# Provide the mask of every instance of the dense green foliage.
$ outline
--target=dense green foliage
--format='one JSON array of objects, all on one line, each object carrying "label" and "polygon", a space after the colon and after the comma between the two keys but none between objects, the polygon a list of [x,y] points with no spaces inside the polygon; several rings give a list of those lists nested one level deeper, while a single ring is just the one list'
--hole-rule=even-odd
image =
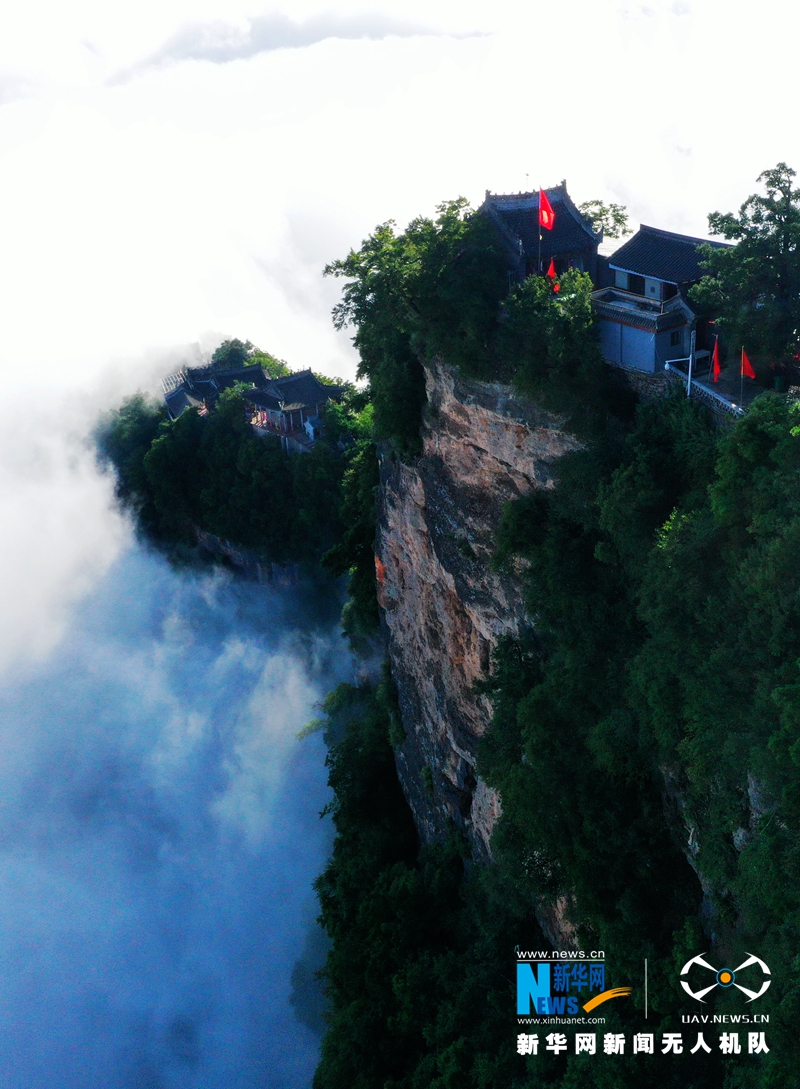
[{"label": "dense green foliage", "polygon": [[126,504],[134,506],[139,510],[143,525],[151,526],[157,517],[153,507],[150,485],[144,466],[144,459],[163,426],[167,424],[168,416],[165,405],[153,402],[139,392],[129,398],[101,424],[97,436],[99,448],[105,459],[113,465],[116,476],[116,489],[118,497]]},{"label": "dense green foliage", "polygon": [[370,379],[375,411],[376,436],[380,439],[392,437],[405,455],[418,453],[420,417],[426,397],[420,355],[440,352],[472,373],[486,363],[488,341],[496,326],[499,301],[507,291],[508,281],[500,244],[487,218],[469,214],[468,204],[462,199],[440,205],[436,221],[419,216],[399,235],[392,220],[378,227],[359,250],[328,266],[325,273],[346,278],[342,300],[334,310],[335,327],[357,326],[353,340],[360,356],[359,375]]},{"label": "dense green foliage", "polygon": [[[784,1056],[788,1056],[799,1010],[797,937],[800,927],[800,737],[797,696],[800,665],[800,573],[797,562],[800,529],[800,405],[767,394],[721,443],[715,481],[702,504],[668,521],[643,576],[640,612],[652,635],[633,664],[632,681],[639,696],[645,741],[683,794],[686,821],[695,831],[696,863],[711,884],[718,942],[736,954],[756,947],[774,969],[772,1005]],[[774,1084],[800,1085],[800,1075],[775,1061]]]},{"label": "dense green foliage", "polygon": [[[639,979],[645,957],[650,965],[650,1029],[674,1031],[679,1012],[696,1012],[677,988],[676,973],[688,958],[705,950],[734,965],[755,951],[771,965],[769,1055],[731,1060],[696,1054],[681,1067],[659,1058],[645,1066],[630,1057],[591,1067],[592,1084],[607,1086],[799,1086],[800,1077],[789,1060],[800,997],[797,985],[800,884],[800,574],[794,559],[800,539],[800,409],[784,397],[765,396],[728,432],[715,428],[699,407],[681,395],[635,409],[599,359],[587,279],[572,271],[561,278],[558,297],[542,277],[508,287],[497,282],[473,314],[477,336],[458,320],[457,305],[470,309],[469,277],[458,282],[455,311],[439,301],[449,332],[436,339],[436,321],[415,298],[432,252],[474,221],[462,207],[446,206],[453,218],[425,224],[429,249],[387,229],[336,270],[353,278],[339,316],[355,322],[375,360],[396,333],[379,279],[391,269],[408,350],[441,353],[469,376],[505,377],[540,402],[563,413],[587,444],[558,462],[556,486],[507,507],[498,542],[497,564],[521,570],[535,633],[501,643],[484,689],[494,701],[494,717],[479,754],[479,772],[503,797],[503,815],[493,838],[494,863],[458,871],[454,844],[403,857],[403,874],[377,860],[354,913],[336,893],[338,876],[370,865],[356,809],[337,817],[337,850],[326,873],[323,918],[336,944],[352,940],[346,961],[329,961],[332,1020],[316,1085],[404,1086],[578,1086],[590,1073],[579,1058],[526,1060],[514,1055],[513,990],[510,979],[513,946],[537,931],[532,908],[562,902],[584,948],[603,948],[618,980]],[[749,301],[726,270],[720,277],[730,295],[726,331],[769,303],[762,294]],[[641,993],[628,1005],[611,1005],[606,1031],[641,1028]],[[391,353],[368,373],[376,397],[393,362]],[[429,890],[407,914],[404,881]],[[384,432],[407,454],[414,447],[386,422]],[[716,1012],[740,1010],[731,994],[719,996]],[[407,977],[414,980],[414,1000],[398,1011]],[[338,797],[355,785],[331,778]],[[359,263],[372,244],[369,277]],[[382,745],[393,730],[385,712]]]},{"label": "dense green foliage", "polygon": [[[501,645],[485,687],[496,713],[479,755],[479,773],[502,792],[503,816],[493,839],[493,866],[460,868],[456,844],[415,853],[398,829],[409,827],[400,805],[384,813],[379,800],[395,789],[388,753],[391,700],[385,691],[350,728],[346,747],[333,750],[337,848],[322,881],[323,920],[335,942],[327,976],[334,1009],[316,1087],[573,1086],[587,1083],[582,1058],[525,1060],[514,1054],[513,946],[538,942],[532,908],[562,899],[585,948],[604,948],[616,982],[640,979],[644,957],[650,964],[650,1030],[675,1031],[678,1012],[697,1012],[677,988],[676,975],[684,961],[714,944],[714,957],[739,964],[753,950],[769,962],[775,982],[759,1010],[771,1013],[769,1055],[730,1062],[718,1054],[690,1056],[682,1065],[658,1057],[646,1065],[628,1056],[591,1067],[592,1084],[607,1086],[798,1086],[800,1078],[789,1059],[798,1007],[796,939],[800,925],[800,731],[800,572],[795,561],[800,530],[800,408],[782,397],[766,394],[728,434],[716,431],[695,404],[680,396],[640,408],[626,435],[612,434],[560,460],[557,487],[509,505],[503,524],[497,563],[526,557],[525,589],[536,633]],[[641,991],[629,1005],[611,1003],[604,1032],[641,1030]],[[402,857],[371,852],[374,842],[402,844]],[[741,1008],[721,997],[716,1012]],[[381,822],[398,820],[395,836]],[[369,778],[380,764],[380,785]]]},{"label": "dense green foliage", "polygon": [[342,480],[342,501],[340,512],[343,528],[341,539],[323,556],[323,564],[334,575],[349,574],[348,599],[342,615],[343,628],[353,646],[360,647],[377,631],[379,619],[376,591],[374,543],[375,539],[375,492],[378,485],[378,463],[375,445],[371,441],[363,443],[350,459]]},{"label": "dense green foliage", "polygon": [[624,206],[614,203],[607,203],[596,199],[581,203],[578,208],[584,218],[590,222],[595,232],[603,232],[605,238],[618,239],[630,232],[627,213]]},{"label": "dense green foliage", "polygon": [[655,1011],[675,1010],[674,957],[682,951],[684,925],[698,917],[701,889],[681,850],[679,823],[665,820],[660,760],[641,714],[641,696],[631,680],[631,667],[651,637],[638,603],[658,531],[673,510],[683,511],[703,496],[713,468],[714,438],[696,407],[681,397],[642,408],[625,442],[568,454],[558,466],[558,487],[511,506],[502,527],[500,557],[521,554],[531,563],[525,581],[529,610],[536,619],[536,639],[502,645],[494,674],[487,686],[495,695],[496,717],[478,761],[482,774],[503,792],[504,816],[496,837],[497,850],[512,873],[528,873],[530,893],[546,902],[564,896],[584,941],[604,950],[625,973],[635,977],[645,956],[652,964],[651,1001]]},{"label": "dense green foliage", "polygon": [[509,377],[519,389],[550,409],[564,415],[569,429],[584,437],[596,437],[628,420],[633,410],[634,397],[602,359],[591,300],[593,286],[589,276],[576,270],[569,270],[560,277],[560,293],[554,294],[549,279],[533,275],[512,288],[503,304],[493,349],[496,371]]},{"label": "dense green foliage", "polygon": [[632,401],[602,361],[591,305],[592,282],[589,276],[572,269],[561,277],[557,294],[548,278],[533,276],[521,283],[510,284],[506,258],[498,231],[487,216],[473,213],[463,198],[439,206],[437,219],[417,218],[400,234],[391,221],[378,227],[359,250],[328,266],[326,273],[346,278],[342,301],[333,309],[336,327],[356,326],[354,341],[360,355],[360,375],[368,377],[375,409],[376,438],[393,440],[400,454],[408,458],[420,452],[420,425],[426,397],[421,359],[441,356],[471,378],[514,381],[524,392],[534,393],[544,406],[567,414],[574,430],[588,434],[607,426],[610,418],[628,416]]},{"label": "dense green foliage", "polygon": [[724,348],[736,359],[743,343],[757,367],[779,366],[794,359],[800,348],[800,191],[791,185],[796,173],[783,162],[763,172],[757,180],[764,183],[766,195],[753,194],[743,203],[738,214],[714,212],[709,215],[710,233],[738,243],[730,248],[701,247],[708,273],[690,292],[691,299],[708,317],[717,318]]},{"label": "dense green foliage", "polygon": [[292,456],[283,451],[277,437],[257,437],[246,419],[241,392],[235,389],[223,391],[213,411],[202,417],[195,409],[187,409],[172,422],[163,410],[137,394],[108,416],[96,436],[101,453],[115,469],[119,499],[136,511],[141,530],[163,546],[194,545],[198,528],[274,562],[319,561],[325,551],[341,542],[344,526],[342,521],[343,479],[352,474],[351,464],[374,464],[375,457],[371,439],[371,410],[360,394],[349,394],[340,405],[333,405],[330,427],[309,453]]},{"label": "dense green foliage", "polygon": [[211,361],[212,367],[222,369],[234,369],[246,366],[259,366],[272,378],[280,378],[288,375],[292,372],[285,362],[253,345],[249,340],[244,342],[235,338],[223,342],[213,353]]},{"label": "dense green foliage", "polygon": [[508,1013],[513,997],[510,950],[519,935],[539,934],[530,906],[483,869],[466,872],[459,841],[420,849],[413,822],[397,779],[389,736],[397,712],[387,677],[374,689],[339,688],[326,702],[330,737],[340,735],[327,760],[335,799],[331,807],[337,834],[331,861],[317,883],[323,923],[333,941],[324,976],[332,1011],[314,1089],[400,1089],[452,1089],[462,1085],[514,1087],[524,1066],[506,1044],[513,1026]]}]

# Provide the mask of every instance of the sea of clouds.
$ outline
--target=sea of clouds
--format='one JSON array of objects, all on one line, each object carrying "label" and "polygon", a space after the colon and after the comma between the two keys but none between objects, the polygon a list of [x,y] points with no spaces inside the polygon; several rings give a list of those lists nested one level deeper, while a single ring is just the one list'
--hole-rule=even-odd
[{"label": "sea of clouds", "polygon": [[118,1089],[201,1086],[216,1089],[307,1086],[320,1044],[300,1006],[310,995],[292,996],[292,971],[310,938],[316,912],[311,885],[330,849],[330,826],[318,816],[328,797],[321,737],[295,737],[326,691],[351,668],[332,620],[333,598],[325,610],[303,585],[280,589],[240,581],[224,571],[177,571],[129,540],[66,620],[53,646],[5,675],[0,696],[0,1086],[31,1089]]}]

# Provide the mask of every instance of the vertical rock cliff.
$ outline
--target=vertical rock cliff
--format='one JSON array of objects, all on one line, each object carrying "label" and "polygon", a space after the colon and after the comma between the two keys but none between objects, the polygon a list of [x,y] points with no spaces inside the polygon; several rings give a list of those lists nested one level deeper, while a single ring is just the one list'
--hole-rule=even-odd
[{"label": "vertical rock cliff", "polygon": [[380,605],[406,738],[398,753],[399,773],[423,840],[441,838],[452,822],[465,831],[477,855],[489,857],[491,832],[500,810],[499,798],[475,775],[476,744],[490,722],[490,701],[474,692],[474,682],[489,671],[492,651],[500,636],[517,633],[526,621],[519,580],[491,568],[497,530],[504,502],[553,485],[552,465],[562,454],[579,446],[577,439],[562,429],[562,421],[512,393],[507,385],[464,380],[452,369],[439,361],[426,368],[428,404],[423,430],[423,453],[414,466],[404,465],[387,449],[382,450],[376,554]]}]

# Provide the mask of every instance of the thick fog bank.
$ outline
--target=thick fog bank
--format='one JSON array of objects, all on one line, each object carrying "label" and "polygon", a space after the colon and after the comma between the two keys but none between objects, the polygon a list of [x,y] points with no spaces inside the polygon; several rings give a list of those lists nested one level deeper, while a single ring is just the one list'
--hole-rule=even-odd
[{"label": "thick fog bank", "polygon": [[316,1062],[319,1041],[296,1017],[290,1000],[292,968],[304,951],[316,910],[311,883],[323,866],[330,844],[330,827],[318,815],[327,798],[322,740],[316,735],[298,742],[295,732],[315,714],[315,704],[350,667],[329,610],[310,588],[278,590],[236,580],[223,572],[179,574],[135,546],[120,556],[76,612],[62,640],[31,672],[5,678],[0,691],[0,1082],[3,1089],[106,1089],[306,1087]]}]

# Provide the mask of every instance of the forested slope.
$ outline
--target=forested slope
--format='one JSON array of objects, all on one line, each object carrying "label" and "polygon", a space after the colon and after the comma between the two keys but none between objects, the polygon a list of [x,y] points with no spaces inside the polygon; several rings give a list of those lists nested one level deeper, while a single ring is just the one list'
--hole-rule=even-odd
[{"label": "forested slope", "polygon": [[[411,358],[434,353],[472,375],[505,379],[565,418],[585,445],[556,464],[556,485],[506,507],[495,562],[521,570],[533,631],[499,646],[484,685],[496,709],[477,761],[481,776],[500,791],[503,805],[491,866],[459,866],[456,841],[401,863],[426,894],[409,917],[398,896],[379,893],[400,863],[395,860],[358,884],[358,911],[347,907],[351,866],[365,862],[357,837],[373,818],[347,805],[358,776],[345,782],[336,773],[343,750],[333,750],[338,847],[323,881],[323,920],[334,937],[346,931],[351,957],[328,964],[335,1012],[316,1086],[578,1085],[797,1085],[791,1053],[797,1007],[798,829],[800,574],[796,564],[800,484],[800,407],[788,397],[765,393],[735,426],[721,427],[682,394],[638,406],[600,359],[585,278],[571,272],[557,298],[545,281],[533,278],[508,293],[497,272],[491,238],[461,205],[447,205],[436,223],[417,221],[402,235],[387,225],[332,271],[350,278],[338,319],[352,321],[376,402],[401,380],[410,391],[405,417],[376,414],[377,425],[398,456],[413,459],[424,401]],[[583,949],[603,949],[617,981],[635,984],[631,1002],[611,1004],[603,1032],[631,1033],[642,1026],[644,959],[649,966],[649,1029],[659,1036],[699,1009],[678,987],[681,965],[703,951],[721,963],[739,964],[753,951],[772,966],[772,988],[759,1009],[769,1014],[768,1054],[725,1055],[710,1032],[711,1054],[634,1056],[539,1055],[525,1059],[515,1054],[514,946],[540,944],[535,907],[560,902]],[[367,983],[380,997],[369,1013],[354,998]],[[733,990],[718,1000],[715,1013],[738,1010]],[[393,716],[384,710],[386,746]],[[362,729],[354,716],[349,745]]]}]

